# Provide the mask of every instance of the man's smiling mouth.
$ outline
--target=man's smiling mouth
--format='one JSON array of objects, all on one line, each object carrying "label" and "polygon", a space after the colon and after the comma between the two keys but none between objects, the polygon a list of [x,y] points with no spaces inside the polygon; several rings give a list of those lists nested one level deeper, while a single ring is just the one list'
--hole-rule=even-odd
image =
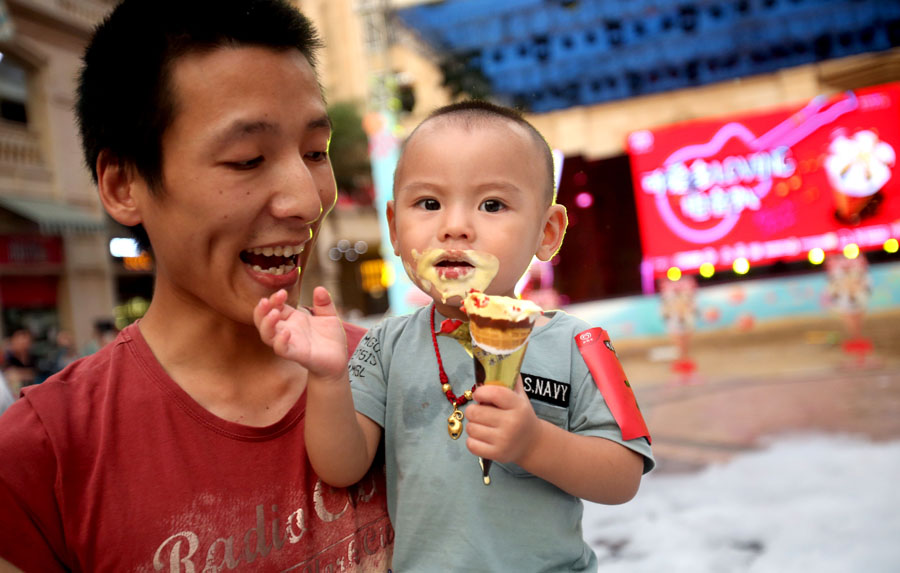
[{"label": "man's smiling mouth", "polygon": [[304,244],[282,246],[253,248],[245,250],[240,253],[240,260],[251,267],[254,271],[278,275],[290,273],[297,268],[299,255],[304,251]]}]

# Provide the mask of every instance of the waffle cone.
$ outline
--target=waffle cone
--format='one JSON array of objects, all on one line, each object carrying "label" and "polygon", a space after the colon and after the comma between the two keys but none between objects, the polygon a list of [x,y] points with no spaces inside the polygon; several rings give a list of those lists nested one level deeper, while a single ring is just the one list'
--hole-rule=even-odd
[{"label": "waffle cone", "polygon": [[526,343],[532,330],[532,326],[506,329],[495,328],[488,326],[479,326],[474,322],[470,322],[470,332],[474,343],[483,348],[487,348],[495,349],[503,353],[509,353],[519,348]]}]

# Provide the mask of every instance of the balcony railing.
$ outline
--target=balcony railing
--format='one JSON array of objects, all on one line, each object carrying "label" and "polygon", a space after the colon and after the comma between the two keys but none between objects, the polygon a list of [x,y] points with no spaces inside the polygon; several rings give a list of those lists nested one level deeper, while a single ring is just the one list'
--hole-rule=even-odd
[{"label": "balcony railing", "polygon": [[52,174],[47,166],[38,136],[25,127],[0,120],[0,178],[13,178],[38,183],[52,181]]}]

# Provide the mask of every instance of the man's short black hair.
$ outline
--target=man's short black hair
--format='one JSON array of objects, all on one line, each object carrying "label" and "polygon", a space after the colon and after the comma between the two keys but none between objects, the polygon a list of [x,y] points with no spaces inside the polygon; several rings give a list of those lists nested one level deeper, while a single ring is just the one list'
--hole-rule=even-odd
[{"label": "man's short black hair", "polygon": [[[124,0],[98,25],[85,52],[77,90],[76,111],[85,159],[95,181],[97,158],[102,150],[108,150],[116,160],[137,170],[153,191],[161,190],[162,168],[162,136],[175,117],[175,102],[170,77],[174,62],[187,54],[209,51],[225,46],[258,46],[281,50],[298,49],[315,68],[315,57],[321,42],[311,22],[286,0]],[[144,248],[149,248],[149,241],[141,225],[132,229]]]},{"label": "man's short black hair", "polygon": [[406,141],[411,140],[416,131],[423,125],[436,118],[448,118],[459,119],[467,125],[471,125],[477,122],[501,119],[509,120],[524,127],[534,140],[543,159],[547,176],[545,183],[545,188],[549,203],[554,202],[556,192],[553,159],[549,144],[540,132],[516,109],[496,104],[485,100],[475,99],[470,99],[446,105],[434,110],[419,124]]}]

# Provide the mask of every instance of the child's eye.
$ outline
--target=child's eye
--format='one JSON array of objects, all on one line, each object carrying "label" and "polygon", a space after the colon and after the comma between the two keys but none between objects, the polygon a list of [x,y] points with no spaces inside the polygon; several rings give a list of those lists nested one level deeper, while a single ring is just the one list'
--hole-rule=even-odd
[{"label": "child's eye", "polygon": [[440,209],[440,203],[436,199],[430,198],[421,199],[415,203],[415,206],[423,208],[427,210],[435,211]]},{"label": "child's eye", "polygon": [[252,159],[247,160],[243,161],[238,161],[228,162],[228,165],[233,168],[239,170],[249,170],[254,168],[262,164],[264,160],[264,156],[259,156]]},{"label": "child's eye", "polygon": [[483,202],[480,207],[481,210],[492,213],[498,212],[505,209],[505,205],[501,201],[493,199],[490,199]]}]

